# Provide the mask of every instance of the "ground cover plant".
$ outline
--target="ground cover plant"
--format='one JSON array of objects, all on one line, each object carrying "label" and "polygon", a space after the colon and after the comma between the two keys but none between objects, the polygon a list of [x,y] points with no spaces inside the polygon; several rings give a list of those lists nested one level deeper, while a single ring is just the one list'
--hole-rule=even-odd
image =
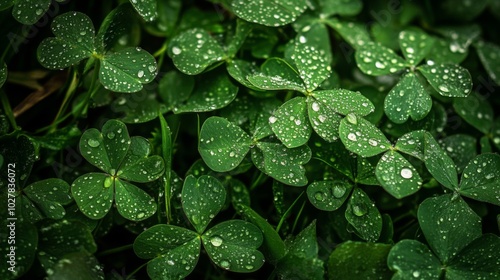
[{"label": "ground cover plant", "polygon": [[0,187],[2,227],[0,279],[472,279],[500,279],[500,99],[498,94],[500,82],[500,1],[352,0],[166,0],[70,1],[0,0]]}]

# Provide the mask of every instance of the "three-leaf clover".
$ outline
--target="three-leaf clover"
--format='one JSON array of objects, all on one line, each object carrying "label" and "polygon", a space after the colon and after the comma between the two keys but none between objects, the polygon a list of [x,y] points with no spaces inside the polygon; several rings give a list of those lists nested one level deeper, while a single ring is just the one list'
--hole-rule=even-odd
[{"label": "three-leaf clover", "polygon": [[141,258],[150,260],[147,267],[149,276],[153,279],[182,279],[192,272],[197,263],[202,243],[211,260],[222,269],[237,272],[252,272],[257,270],[263,265],[264,257],[257,249],[263,242],[261,229],[250,223],[242,220],[229,220],[218,224],[206,230],[208,225],[224,206],[226,195],[226,191],[223,185],[214,177],[207,175],[203,175],[198,178],[190,174],[185,180],[182,192],[182,203],[184,212],[196,231],[176,226],[161,224],[153,226],[139,235],[134,242],[134,251]]},{"label": "three-leaf clover", "polygon": [[156,204],[151,196],[131,182],[144,183],[154,181],[160,177],[164,170],[164,163],[161,157],[156,155],[148,156],[150,152],[150,144],[144,137],[130,137],[126,125],[118,120],[109,120],[102,128],[101,132],[93,128],[86,130],[80,140],[80,150],[83,157],[90,163],[106,173],[100,173],[94,172],[82,175],[73,182],[71,189],[74,198],[80,210],[87,216],[93,219],[101,219],[109,212],[114,199],[118,211],[123,217],[135,221],[145,220],[156,212]]},{"label": "three-leaf clover", "polygon": [[[109,43],[109,37],[115,37],[114,31],[108,31],[108,25],[104,25],[96,36],[93,24],[90,18],[85,14],[78,12],[68,12],[55,18],[51,26],[52,32],[57,36],[44,39],[38,48],[37,55],[40,62],[44,67],[51,69],[59,69],[66,68],[88,58],[97,59],[100,63],[100,68],[93,71],[99,71],[99,80],[106,89],[119,92],[137,92],[143,88],[143,84],[151,82],[157,74],[157,67],[155,59],[149,53],[138,47],[130,47],[122,49],[116,52],[109,52],[108,48],[112,47]],[[109,17],[113,17],[116,13],[110,13]]]},{"label": "three-leaf clover", "polygon": [[403,240],[397,243],[390,251],[387,262],[390,268],[396,272],[394,279],[406,279],[419,277],[425,279],[440,279],[445,274],[446,279],[466,279],[489,278],[494,279],[500,277],[500,264],[497,256],[500,249],[500,240],[497,236],[490,234],[481,235],[481,218],[459,197],[449,194],[426,199],[418,208],[418,220],[423,233],[431,249],[419,241],[413,240]]},{"label": "three-leaf clover", "polygon": [[379,43],[369,43],[357,49],[355,57],[359,69],[367,74],[376,76],[392,74],[402,70],[406,70],[398,84],[386,96],[384,107],[386,114],[390,120],[396,123],[405,123],[410,116],[413,120],[421,120],[428,114],[432,106],[430,95],[432,92],[431,87],[441,95],[448,97],[466,97],[471,93],[472,83],[469,72],[464,68],[455,64],[435,64],[433,60],[428,60],[426,65],[418,65],[428,55],[434,43],[434,38],[419,30],[405,30],[399,33],[399,44],[405,59],[401,58],[395,52]]}]

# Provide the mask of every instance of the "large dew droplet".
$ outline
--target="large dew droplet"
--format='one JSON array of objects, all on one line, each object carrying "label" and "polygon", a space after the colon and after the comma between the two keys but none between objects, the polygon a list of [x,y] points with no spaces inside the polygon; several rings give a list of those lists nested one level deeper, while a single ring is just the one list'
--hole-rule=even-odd
[{"label": "large dew droplet", "polygon": [[210,242],[213,246],[218,247],[222,245],[223,241],[224,240],[220,237],[218,236],[214,236],[210,238]]},{"label": "large dew droplet", "polygon": [[336,198],[340,198],[343,197],[346,191],[346,188],[343,186],[338,185],[334,186],[332,190],[333,194]]},{"label": "large dew droplet", "polygon": [[400,173],[400,174],[403,178],[408,179],[412,178],[413,174],[412,170],[411,170],[407,168],[403,168]]},{"label": "large dew droplet", "polygon": [[354,214],[355,215],[359,217],[366,215],[368,211],[365,205],[363,204],[353,204],[352,207],[351,207]]},{"label": "large dew droplet", "polygon": [[95,148],[99,146],[100,144],[101,143],[97,140],[93,139],[89,139],[87,142],[87,144],[91,147]]},{"label": "large dew droplet", "polygon": [[220,266],[225,269],[229,269],[230,268],[230,264],[229,261],[225,260],[223,260],[220,262]]}]

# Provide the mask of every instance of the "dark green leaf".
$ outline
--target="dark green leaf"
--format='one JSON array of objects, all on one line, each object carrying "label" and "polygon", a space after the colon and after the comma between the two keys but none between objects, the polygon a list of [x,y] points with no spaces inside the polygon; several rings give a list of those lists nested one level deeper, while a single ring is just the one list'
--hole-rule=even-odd
[{"label": "dark green leaf", "polygon": [[173,38],[169,45],[169,54],[172,58],[174,64],[180,71],[189,75],[195,75],[201,73],[209,66],[216,62],[224,60],[226,55],[224,50],[219,44],[206,30],[195,28],[186,31]]},{"label": "dark green leaf", "polygon": [[370,157],[381,153],[390,149],[391,148],[391,144],[380,130],[375,126],[361,117],[359,117],[354,114],[348,114],[341,122],[339,129],[340,138],[347,149],[363,157]]},{"label": "dark green leaf", "polygon": [[240,220],[229,220],[216,225],[202,235],[202,239],[204,247],[213,262],[223,269],[235,272],[252,272],[258,270],[264,263],[264,256],[257,249],[263,242],[262,232],[258,227],[248,222]]},{"label": "dark green leaf", "polygon": [[[18,279],[28,271],[29,271],[33,263],[38,247],[38,238],[37,227],[28,220],[24,220],[18,219],[15,223],[15,239],[9,238],[12,227],[8,227],[12,221],[4,221],[5,228],[2,232],[2,240],[5,245],[0,247],[0,252],[1,256],[0,261],[4,262],[0,269],[0,276],[4,279]],[[12,245],[10,240],[15,240],[15,250],[12,250]],[[2,200],[7,202],[7,196],[1,196]],[[16,260],[11,260],[12,255]],[[9,270],[12,266],[14,270]]]},{"label": "dark green leaf", "polygon": [[349,195],[353,186],[349,183],[345,181],[338,180],[334,181],[320,181],[314,182],[309,185],[307,189],[307,195],[311,203],[317,208],[324,211],[332,211],[336,210],[342,206]]},{"label": "dark green leaf", "polygon": [[49,280],[74,279],[87,280],[104,280],[104,274],[102,268],[99,263],[96,257],[89,253],[84,251],[67,254],[61,259],[55,265],[52,269],[53,273],[49,274],[47,278]]},{"label": "dark green leaf", "polygon": [[387,261],[388,266],[397,273],[391,278],[394,280],[413,279],[417,278],[426,279],[433,279],[437,280],[440,279],[441,269],[441,264],[434,254],[430,251],[428,247],[418,241],[405,239],[399,242],[390,250]]},{"label": "dark green leaf", "polygon": [[434,43],[434,39],[421,30],[417,29],[413,30],[406,30],[399,33],[399,41],[400,47],[406,59],[410,64],[415,66],[419,64],[426,56],[429,51],[433,48]]},{"label": "dark green leaf", "polygon": [[157,15],[157,1],[155,0],[130,0],[130,1],[134,7],[141,16],[145,21],[152,21],[156,19]]},{"label": "dark green leaf", "polygon": [[[312,96],[322,104],[318,104],[318,105],[330,107],[334,111],[342,115],[346,115],[350,113],[354,113],[360,116],[365,116],[373,112],[375,108],[369,99],[365,97],[359,92],[352,91],[344,89],[334,89],[332,90],[315,91],[309,96]],[[313,110],[315,109],[313,106]]]},{"label": "dark green leaf", "polygon": [[425,149],[425,137],[433,137],[429,132],[422,130],[416,130],[405,134],[399,138],[395,146],[397,150],[417,158],[424,161],[425,157],[424,153]]},{"label": "dark green leaf", "polygon": [[141,189],[124,180],[116,179],[115,182],[115,199],[118,212],[125,218],[134,221],[140,221],[148,218],[156,212],[157,206],[155,202],[154,198]]},{"label": "dark green leaf", "polygon": [[347,221],[354,227],[361,238],[367,241],[374,242],[378,240],[382,230],[382,218],[377,208],[365,192],[358,188],[355,188],[348,202],[345,214]]},{"label": "dark green leaf", "polygon": [[424,65],[417,68],[425,77],[429,83],[440,95],[450,97],[467,97],[471,92],[472,86],[472,82],[470,74],[468,70],[456,64],[442,64],[436,65]]},{"label": "dark green leaf", "polygon": [[168,71],[161,79],[159,85],[159,94],[160,96],[167,106],[170,109],[182,103],[188,99],[191,93],[194,88],[195,84],[194,78],[177,71]]},{"label": "dark green leaf", "polygon": [[68,204],[72,201],[72,197],[70,195],[70,187],[64,180],[52,178],[38,181],[26,187],[23,191],[30,200],[37,204],[37,205],[46,217],[53,219],[60,219],[64,217],[66,212],[63,206]]},{"label": "dark green leaf", "polygon": [[239,17],[247,21],[269,26],[282,26],[294,22],[300,14],[302,14],[307,8],[305,0],[287,0],[283,1],[271,0],[262,0],[257,2],[253,1],[239,0],[233,0],[231,4],[232,11]]},{"label": "dark green leaf", "polygon": [[394,53],[394,51],[377,43],[372,43],[370,42],[365,44],[357,49],[355,57],[357,64],[361,71],[369,75],[377,76],[391,74],[403,69],[407,66],[404,60],[399,56]]},{"label": "dark green leaf", "polygon": [[206,175],[201,176],[198,178],[190,175],[185,179],[182,191],[182,200],[183,210],[191,223],[199,234],[203,233],[210,222],[224,206],[226,195],[226,191],[222,184],[214,177]]},{"label": "dark green leaf", "polygon": [[474,158],[465,168],[462,175],[460,185],[458,192],[462,195],[481,201],[488,202],[496,205],[500,205],[500,156],[496,154],[481,154]]},{"label": "dark green leaf", "polygon": [[133,37],[132,33],[135,27],[139,23],[133,19],[135,19],[135,13],[130,4],[122,4],[110,12],[103,21],[96,36],[96,47],[98,48],[98,52],[104,53],[110,50],[114,50],[121,45],[123,46],[123,40],[129,37]]},{"label": "dark green leaf", "polygon": [[405,123],[409,116],[416,121],[423,119],[430,111],[432,107],[432,100],[428,93],[428,92],[420,82],[415,74],[410,72],[402,77],[400,81],[391,90],[385,98],[384,107],[386,114],[390,120],[396,123]]},{"label": "dark green leaf", "polygon": [[251,63],[243,60],[235,59],[230,61],[227,65],[227,70],[230,76],[241,84],[248,88],[259,91],[262,90],[247,80],[247,77],[251,76],[257,73],[258,69],[255,63]]},{"label": "dark green leaf", "polygon": [[12,12],[13,17],[18,21],[23,24],[27,25],[31,25],[35,24],[39,20],[40,20],[49,9],[51,2],[50,0],[26,0],[22,1],[16,0],[14,1],[6,1],[9,2],[14,2],[14,6]]},{"label": "dark green leaf", "polygon": [[328,262],[328,279],[350,280],[355,278],[362,279],[389,279],[392,275],[387,266],[387,257],[391,248],[391,246],[387,244],[373,243],[367,243],[347,241],[336,247],[329,257]]},{"label": "dark green leaf", "polygon": [[149,93],[144,89],[139,92],[132,94],[125,93],[120,95],[111,105],[112,110],[116,113],[120,113],[120,120],[126,123],[143,123],[148,122],[157,118],[159,113],[165,113],[168,111],[167,107],[156,100],[157,93]]},{"label": "dark green leaf", "polygon": [[303,81],[299,75],[298,71],[284,60],[279,58],[272,58],[263,63],[261,67],[261,72],[251,75],[247,77],[248,81],[256,87],[265,90],[282,90],[286,89],[299,91],[301,92],[305,92],[305,86]]},{"label": "dark green leaf", "polygon": [[440,143],[443,148],[446,152],[452,159],[457,166],[458,173],[462,173],[465,167],[477,154],[477,140],[473,137],[469,135],[463,134],[454,134],[456,135],[451,135],[443,139]]},{"label": "dark green leaf", "polygon": [[220,172],[224,172],[232,170],[240,164],[250,149],[252,143],[252,139],[241,128],[230,122],[227,119],[218,117],[211,117],[203,123],[200,133],[199,145],[198,149],[202,158],[209,167],[215,171]]},{"label": "dark green leaf", "polygon": [[440,146],[436,141],[430,134],[426,133],[424,136],[424,157],[425,165],[427,169],[439,183],[448,188],[453,190],[458,188],[458,178],[457,171],[455,165],[453,161]]},{"label": "dark green leaf", "polygon": [[361,10],[363,6],[362,1],[358,0],[322,0],[318,2],[321,7],[321,11],[326,17],[337,14],[343,16],[352,16],[358,14]]},{"label": "dark green leaf", "polygon": [[412,194],[418,191],[422,184],[422,180],[416,169],[400,154],[395,151],[388,151],[381,158],[377,165],[375,173],[378,180],[384,189],[393,196],[399,199]]},{"label": "dark green leaf", "polygon": [[498,85],[500,85],[500,47],[492,43],[481,41],[475,45],[478,55],[484,67],[491,79]]},{"label": "dark green leaf", "polygon": [[230,57],[234,57],[243,44],[247,36],[249,35],[252,30],[254,26],[251,24],[245,21],[237,19],[236,24],[236,31],[229,44],[227,47],[227,55]]},{"label": "dark green leaf", "polygon": [[340,34],[345,41],[354,49],[358,49],[372,41],[365,25],[361,23],[357,22],[345,21],[338,20],[336,17],[331,19],[324,19],[325,23],[331,27]]},{"label": "dark green leaf", "polygon": [[270,126],[280,141],[288,148],[295,148],[304,145],[309,140],[312,130],[307,114],[307,109],[306,98],[302,97],[297,97],[288,101],[279,107],[269,119]]},{"label": "dark green leaf", "polygon": [[76,203],[83,214],[92,219],[100,219],[104,217],[110,209],[113,201],[114,193],[114,183],[111,176],[101,173],[88,173],[77,178],[73,183],[71,187],[71,191]]},{"label": "dark green leaf", "polygon": [[418,218],[420,226],[430,246],[442,263],[446,264],[456,256],[466,246],[475,239],[481,236],[481,218],[459,197],[453,198],[453,195],[449,194],[428,198],[421,203],[418,210]]},{"label": "dark green leaf", "polygon": [[464,98],[455,98],[453,101],[453,106],[457,114],[468,123],[483,133],[487,134],[490,130],[493,122],[494,113],[493,115],[493,109],[489,101],[483,98],[478,94],[472,94]]},{"label": "dark green leaf", "polygon": [[[318,100],[317,102],[315,98],[308,97],[306,101],[307,103],[307,109],[310,123],[315,132],[322,138],[328,142],[332,142],[338,139],[338,128],[340,124],[341,117],[334,109],[330,107],[331,103],[325,103]],[[314,92],[315,94],[320,92]]]}]

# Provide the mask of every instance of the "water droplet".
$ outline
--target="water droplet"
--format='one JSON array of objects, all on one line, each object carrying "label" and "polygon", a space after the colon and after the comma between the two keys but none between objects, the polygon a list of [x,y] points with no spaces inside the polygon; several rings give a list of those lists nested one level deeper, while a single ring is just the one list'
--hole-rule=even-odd
[{"label": "water droplet", "polygon": [[355,115],[351,113],[347,115],[346,118],[348,122],[354,125],[358,124],[357,123],[357,119],[356,115]]},{"label": "water droplet", "polygon": [[439,88],[438,89],[443,92],[447,92],[445,93],[449,92],[448,86],[447,88],[445,85],[441,85],[437,87]]},{"label": "water droplet", "polygon": [[407,168],[403,168],[400,173],[400,174],[403,178],[408,179],[412,178],[413,175],[412,170],[411,170]]},{"label": "water droplet", "polygon": [[137,74],[138,77],[141,78],[144,76],[144,71],[143,70],[139,70]]},{"label": "water droplet", "polygon": [[359,217],[366,215],[368,211],[365,205],[363,204],[353,204],[351,207],[354,214],[355,215]]},{"label": "water droplet", "polygon": [[101,143],[97,140],[93,139],[89,139],[87,142],[87,144],[91,147],[95,148],[99,146],[100,144]]},{"label": "water droplet", "polygon": [[225,260],[223,260],[220,262],[220,266],[225,269],[229,269],[230,268],[230,264],[229,261]]},{"label": "water droplet", "polygon": [[38,9],[35,11],[36,15],[40,16],[38,15],[41,15],[43,13],[43,9]]},{"label": "water droplet", "polygon": [[172,53],[175,55],[177,55],[181,54],[182,50],[178,47],[173,47],[172,49]]},{"label": "water droplet", "polygon": [[272,125],[273,124],[277,121],[277,118],[273,116],[269,117],[269,121]]},{"label": "water droplet", "polygon": [[255,267],[251,265],[247,265],[244,267],[248,270],[253,270],[254,268]]},{"label": "water droplet", "polygon": [[300,43],[306,43],[307,41],[307,40],[304,36],[300,36],[299,39]]},{"label": "water droplet", "polygon": [[104,187],[107,188],[111,187],[113,184],[113,178],[111,177],[106,177],[104,181]]},{"label": "water droplet", "polygon": [[210,238],[210,242],[213,246],[218,247],[222,245],[223,241],[224,240],[220,237],[218,236],[214,236]]},{"label": "water droplet", "polygon": [[318,192],[320,191],[316,192],[314,195],[314,198],[318,201],[323,201],[325,200],[325,196],[323,192]]},{"label": "water droplet", "polygon": [[413,277],[418,278],[420,276],[420,272],[419,271],[415,271],[412,273]]},{"label": "water droplet", "polygon": [[369,139],[368,141],[370,145],[375,147],[376,146],[378,145],[378,141],[377,141],[373,139]]},{"label": "water droplet", "polygon": [[109,132],[107,135],[108,139],[110,139],[110,140],[115,138],[115,133],[113,132]]},{"label": "water droplet", "polygon": [[353,133],[349,133],[347,137],[349,140],[353,141],[357,141],[357,136]]},{"label": "water droplet", "polygon": [[194,224],[199,224],[200,222],[200,218],[196,215],[192,215],[191,220]]},{"label": "water droplet", "polygon": [[173,260],[167,260],[167,264],[172,266],[176,264],[175,263]]},{"label": "water droplet", "polygon": [[317,102],[313,102],[312,105],[312,107],[313,111],[318,112],[320,109],[320,107],[318,103]]},{"label": "water droplet", "polygon": [[335,187],[334,185],[332,192],[333,190],[333,194],[336,198],[340,198],[343,197],[346,192],[346,188],[344,186],[336,185]]},{"label": "water droplet", "polygon": [[137,218],[140,219],[142,219],[145,215],[145,213],[141,212],[137,214]]},{"label": "water droplet", "polygon": [[385,69],[386,65],[378,61],[375,63],[375,67],[381,69]]},{"label": "water droplet", "polygon": [[298,119],[297,119],[294,121],[296,125],[301,125],[301,121]]}]

